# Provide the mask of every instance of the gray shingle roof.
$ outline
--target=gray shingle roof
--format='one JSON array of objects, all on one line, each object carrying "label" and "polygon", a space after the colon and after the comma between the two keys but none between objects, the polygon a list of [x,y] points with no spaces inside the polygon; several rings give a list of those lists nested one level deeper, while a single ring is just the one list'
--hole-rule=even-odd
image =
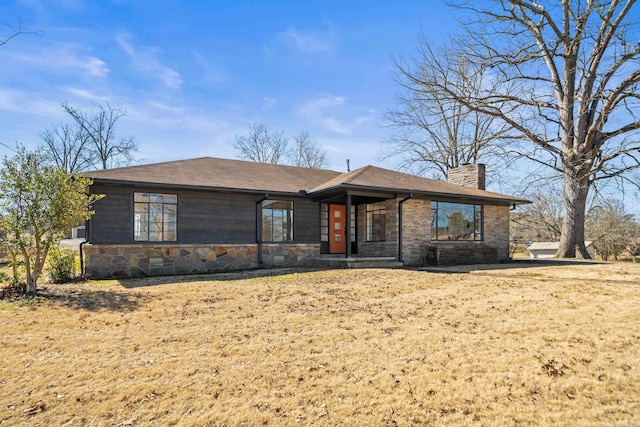
[{"label": "gray shingle roof", "polygon": [[529,203],[526,200],[483,190],[471,188],[416,176],[373,166],[366,166],[348,173],[342,174],[310,190],[310,193],[320,193],[332,188],[343,187],[382,190],[405,193],[410,192],[416,194],[449,196],[451,195],[464,196],[472,198],[499,199],[516,203]]},{"label": "gray shingle roof", "polygon": [[390,170],[373,166],[366,166],[350,172],[344,173],[328,170],[269,164],[207,157],[192,159],[87,172],[82,175],[92,178],[97,182],[126,183],[245,191],[279,193],[296,193],[305,192],[312,195],[317,195],[342,189],[377,191],[421,195],[460,196],[467,198],[482,200],[492,200],[502,203],[528,203],[527,200],[477,189],[470,188]]},{"label": "gray shingle roof", "polygon": [[156,185],[160,184],[187,187],[211,188],[266,192],[296,193],[303,189],[312,187],[331,179],[340,174],[334,171],[224,159],[205,157],[192,159],[118,168],[89,172],[82,174],[99,182],[126,182]]}]

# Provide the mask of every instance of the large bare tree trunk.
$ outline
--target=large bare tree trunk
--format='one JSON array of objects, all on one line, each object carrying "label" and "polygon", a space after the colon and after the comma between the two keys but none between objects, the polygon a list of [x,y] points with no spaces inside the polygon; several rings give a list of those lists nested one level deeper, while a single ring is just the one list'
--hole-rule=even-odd
[{"label": "large bare tree trunk", "polygon": [[589,178],[581,171],[576,171],[569,166],[565,174],[565,185],[564,189],[565,205],[565,214],[563,219],[561,236],[558,251],[555,257],[562,258],[574,258],[579,254],[586,259],[592,258],[587,251],[584,240],[585,232],[585,211],[587,198],[589,190]]},{"label": "large bare tree trunk", "polygon": [[590,0],[586,1],[520,0],[488,0],[484,1],[450,0],[457,8],[477,14],[466,24],[467,34],[455,48],[459,55],[488,69],[498,79],[506,80],[510,84],[487,87],[470,98],[460,96],[456,86],[439,78],[430,81],[445,96],[469,109],[501,120],[510,128],[509,135],[535,144],[533,150],[521,150],[516,142],[513,146],[516,154],[549,168],[564,178],[565,213],[558,257],[589,257],[584,244],[584,225],[586,201],[591,184],[612,179],[637,185],[631,174],[640,169],[640,96],[640,82],[638,30],[639,0]]}]

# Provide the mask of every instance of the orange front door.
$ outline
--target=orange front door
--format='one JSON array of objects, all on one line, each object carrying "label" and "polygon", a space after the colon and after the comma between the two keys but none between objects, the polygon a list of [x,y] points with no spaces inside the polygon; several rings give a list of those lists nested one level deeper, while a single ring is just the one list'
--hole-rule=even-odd
[{"label": "orange front door", "polygon": [[346,237],[345,233],[346,217],[346,210],[344,205],[329,205],[329,245],[330,253],[346,253]]}]

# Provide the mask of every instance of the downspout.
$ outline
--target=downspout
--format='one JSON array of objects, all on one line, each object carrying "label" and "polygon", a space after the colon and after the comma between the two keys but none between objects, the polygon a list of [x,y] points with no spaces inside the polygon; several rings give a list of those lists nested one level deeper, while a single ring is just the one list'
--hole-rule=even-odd
[{"label": "downspout", "polygon": [[259,199],[256,203],[256,242],[258,246],[258,264],[261,265],[263,264],[262,241],[262,235],[261,206],[262,202],[268,199],[268,195],[269,194],[265,193],[263,198]]},{"label": "downspout", "polygon": [[402,236],[403,214],[403,203],[412,198],[413,198],[413,194],[409,192],[409,195],[403,199],[399,201],[398,206],[398,262],[405,262],[402,258],[403,241]]},{"label": "downspout", "polygon": [[87,242],[88,244],[89,228],[89,219],[88,219],[86,220],[85,221],[85,234],[84,241],[82,241],[79,245],[79,250],[80,270],[80,274],[83,279],[85,276],[85,267],[84,262],[83,247]]},{"label": "downspout", "polygon": [[[83,247],[86,243],[89,243],[89,237],[92,232],[91,228],[90,217],[85,220],[85,233],[84,240],[79,245],[79,251],[80,271],[81,277],[85,278],[84,277],[86,273],[85,268],[84,258]],[[89,195],[94,194],[93,189],[89,186]],[[88,208],[97,201],[96,199],[88,204]]]}]

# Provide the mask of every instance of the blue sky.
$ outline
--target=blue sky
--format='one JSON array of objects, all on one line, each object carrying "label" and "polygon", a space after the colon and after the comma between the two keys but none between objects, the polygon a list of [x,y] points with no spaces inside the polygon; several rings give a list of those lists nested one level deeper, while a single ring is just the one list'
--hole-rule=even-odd
[{"label": "blue sky", "polygon": [[[305,131],[328,153],[331,169],[345,170],[347,157],[353,169],[370,163],[393,168],[393,161],[380,161],[381,143],[390,132],[382,125],[384,111],[394,106],[397,89],[392,80],[393,58],[413,55],[420,31],[436,40],[455,30],[458,16],[440,0],[372,1],[264,1],[32,0],[6,0],[0,3],[0,23],[16,25],[21,19],[23,29],[40,32],[15,38],[0,49],[0,142],[11,145],[17,142],[33,148],[39,143],[39,132],[67,119],[60,106],[63,101],[82,109],[89,109],[92,101],[124,107],[130,114],[119,122],[119,133],[134,136],[140,147],[139,157],[145,163],[204,156],[236,158],[238,153],[232,147],[236,135],[245,134],[250,123],[260,122],[291,135]],[[0,155],[11,153],[0,145]],[[3,27],[0,38],[7,35]]]}]

